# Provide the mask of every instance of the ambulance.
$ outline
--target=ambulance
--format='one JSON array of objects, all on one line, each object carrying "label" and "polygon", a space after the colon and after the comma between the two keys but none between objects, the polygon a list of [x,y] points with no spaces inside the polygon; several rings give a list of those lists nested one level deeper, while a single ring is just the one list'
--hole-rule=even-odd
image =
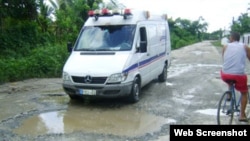
[{"label": "ambulance", "polygon": [[161,82],[165,82],[167,78],[167,72],[171,62],[171,52],[170,33],[166,15],[151,15],[149,11],[140,11],[131,9],[115,10],[102,9],[88,12],[89,17],[84,24],[74,45],[68,47],[70,52],[70,56],[64,64],[62,77],[63,81],[62,87],[71,99],[86,98],[110,98],[121,97],[125,98],[134,104],[140,100],[141,90],[144,86],[156,78]]}]

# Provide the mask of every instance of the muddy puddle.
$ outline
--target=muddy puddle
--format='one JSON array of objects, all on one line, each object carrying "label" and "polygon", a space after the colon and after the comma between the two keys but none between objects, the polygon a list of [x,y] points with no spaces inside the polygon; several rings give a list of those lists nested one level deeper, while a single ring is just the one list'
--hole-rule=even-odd
[{"label": "muddy puddle", "polygon": [[141,111],[137,111],[133,109],[124,108],[116,109],[102,109],[96,108],[76,107],[72,106],[66,110],[59,111],[55,111],[44,113],[28,118],[22,122],[20,126],[13,131],[18,134],[29,135],[34,135],[34,136],[47,134],[60,133],[70,133],[80,131],[82,132],[93,133],[109,134],[123,136],[128,136],[132,137],[139,136],[143,135],[147,133],[152,134],[155,132],[160,131],[161,126],[169,122],[170,120],[163,117],[157,116]]}]

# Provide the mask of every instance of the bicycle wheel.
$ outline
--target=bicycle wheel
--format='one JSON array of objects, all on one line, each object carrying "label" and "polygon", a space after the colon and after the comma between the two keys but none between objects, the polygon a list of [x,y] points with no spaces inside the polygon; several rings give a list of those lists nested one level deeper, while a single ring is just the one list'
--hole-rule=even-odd
[{"label": "bicycle wheel", "polygon": [[232,95],[231,98],[231,100],[228,100],[228,94],[229,96],[231,92],[230,91],[226,91],[222,96],[219,102],[219,103],[217,111],[217,124],[220,125],[224,125],[233,124],[233,120],[234,114],[233,105],[231,103],[232,99]]}]

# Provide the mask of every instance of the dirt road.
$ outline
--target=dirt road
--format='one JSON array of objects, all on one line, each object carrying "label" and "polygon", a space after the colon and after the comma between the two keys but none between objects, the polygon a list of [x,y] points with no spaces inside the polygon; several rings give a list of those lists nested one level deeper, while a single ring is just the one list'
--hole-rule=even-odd
[{"label": "dirt road", "polygon": [[11,141],[15,140],[20,141],[28,140],[45,141],[56,141],[60,140],[67,141],[93,141],[91,140],[102,141],[165,141],[169,140],[169,126],[172,124],[216,124],[216,110],[218,101],[221,94],[227,89],[225,84],[219,79],[219,72],[221,65],[221,56],[218,50],[207,41],[188,46],[181,49],[172,51],[172,62],[166,83],[160,83],[156,80],[151,83],[142,89],[142,95],[140,101],[135,104],[130,104],[122,99],[84,100],[72,101],[63,91],[61,78],[39,79],[33,79],[0,85],[0,105],[1,109],[0,116],[0,141]]}]

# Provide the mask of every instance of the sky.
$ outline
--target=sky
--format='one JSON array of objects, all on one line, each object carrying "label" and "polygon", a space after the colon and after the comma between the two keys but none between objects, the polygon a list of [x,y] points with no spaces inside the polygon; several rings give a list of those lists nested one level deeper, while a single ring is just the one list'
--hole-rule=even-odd
[{"label": "sky", "polygon": [[198,20],[201,15],[208,24],[208,28],[207,32],[211,32],[216,31],[222,29],[230,30],[233,17],[236,21],[240,15],[244,13],[250,12],[250,10],[247,11],[248,6],[250,9],[250,0],[117,0],[128,8],[147,10],[154,12],[152,13],[161,14],[163,13],[168,15],[168,17],[174,20],[178,18],[185,19],[192,21]]}]

